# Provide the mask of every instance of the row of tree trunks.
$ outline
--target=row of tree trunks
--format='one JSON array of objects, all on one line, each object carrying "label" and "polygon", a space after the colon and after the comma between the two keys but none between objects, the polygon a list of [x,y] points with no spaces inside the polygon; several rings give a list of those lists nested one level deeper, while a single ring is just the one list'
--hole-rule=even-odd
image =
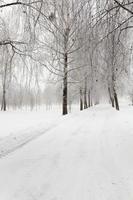
[{"label": "row of tree trunks", "polygon": [[[80,108],[81,112],[83,109],[87,109],[89,107],[93,106],[91,95],[91,91],[89,89],[88,93],[86,89],[84,92],[82,88],[80,88]],[[87,98],[87,93],[88,95],[88,101]]]}]

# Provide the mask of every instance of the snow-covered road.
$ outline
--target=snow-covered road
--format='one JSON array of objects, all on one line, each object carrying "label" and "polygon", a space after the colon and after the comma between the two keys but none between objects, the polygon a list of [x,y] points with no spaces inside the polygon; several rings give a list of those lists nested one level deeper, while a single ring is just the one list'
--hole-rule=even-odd
[{"label": "snow-covered road", "polygon": [[82,112],[69,115],[58,120],[55,126],[51,127],[47,132],[36,139],[15,151],[0,159],[0,200],[126,200],[133,200],[133,117],[133,108],[131,107],[124,108],[119,112],[118,112],[107,106],[98,106]]}]

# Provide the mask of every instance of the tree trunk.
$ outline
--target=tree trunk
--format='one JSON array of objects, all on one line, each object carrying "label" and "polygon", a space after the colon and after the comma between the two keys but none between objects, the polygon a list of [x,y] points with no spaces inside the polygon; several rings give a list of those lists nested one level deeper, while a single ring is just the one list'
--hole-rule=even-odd
[{"label": "tree trunk", "polygon": [[115,90],[114,91],[114,98],[116,110],[119,110],[119,104],[117,94]]},{"label": "tree trunk", "polygon": [[91,93],[89,89],[88,94],[88,107],[91,107]]},{"label": "tree trunk", "polygon": [[68,57],[67,53],[65,53],[64,58],[64,71],[63,86],[63,115],[69,114],[68,113],[67,105],[69,103],[67,102],[68,100],[68,90],[67,75],[67,69],[68,61]]},{"label": "tree trunk", "polygon": [[82,89],[80,89],[80,111],[84,110],[83,109],[83,98]]},{"label": "tree trunk", "polygon": [[3,110],[6,111],[6,91],[4,89],[3,96]]},{"label": "tree trunk", "polygon": [[108,89],[110,100],[112,107],[116,106],[114,104],[114,98],[112,96],[110,88],[108,88]]},{"label": "tree trunk", "polygon": [[119,112],[119,104],[116,90],[116,83],[115,85],[116,80],[114,71],[113,69],[113,74],[112,78],[113,84],[113,97],[114,99],[116,111],[117,109]]},{"label": "tree trunk", "polygon": [[5,89],[3,89],[3,93],[2,100],[1,110],[7,111],[6,110],[6,93]]},{"label": "tree trunk", "polygon": [[85,77],[85,82],[84,95],[84,109],[87,109],[88,105],[87,104],[87,79]]},{"label": "tree trunk", "polygon": [[114,98],[111,98],[111,102],[113,109],[115,107],[114,102]]},{"label": "tree trunk", "polygon": [[93,106],[93,102],[92,95],[90,101],[91,99],[91,108]]},{"label": "tree trunk", "polygon": [[7,111],[6,110],[6,106],[7,108],[6,103],[6,85],[7,79],[6,81],[7,77],[7,63],[4,70],[3,83],[3,88],[2,101],[1,110]]}]

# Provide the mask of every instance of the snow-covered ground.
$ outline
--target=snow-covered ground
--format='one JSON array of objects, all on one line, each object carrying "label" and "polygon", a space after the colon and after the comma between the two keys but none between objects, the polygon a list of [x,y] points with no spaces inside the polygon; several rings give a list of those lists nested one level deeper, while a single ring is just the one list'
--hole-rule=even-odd
[{"label": "snow-covered ground", "polygon": [[2,157],[22,146],[28,142],[43,134],[58,124],[58,121],[61,117],[58,112],[54,112],[48,111],[49,112],[43,111],[35,112],[25,111],[21,112],[17,111],[18,112],[11,111],[13,112],[0,112],[0,119],[1,123],[0,128],[0,157]]},{"label": "snow-covered ground", "polygon": [[[80,112],[75,113],[64,117],[52,113],[48,114],[38,113],[37,115],[25,113],[0,113],[1,123],[6,125],[8,129],[0,127],[0,150],[1,154],[0,163],[0,200],[133,200],[133,112],[133,107],[129,106],[123,107],[119,113],[107,105],[102,105]],[[13,143],[13,136],[15,141]]]}]

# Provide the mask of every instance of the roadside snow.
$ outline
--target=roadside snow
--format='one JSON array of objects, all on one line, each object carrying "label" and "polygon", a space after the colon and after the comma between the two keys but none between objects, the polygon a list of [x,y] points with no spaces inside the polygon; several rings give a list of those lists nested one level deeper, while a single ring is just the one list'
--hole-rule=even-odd
[{"label": "roadside snow", "polygon": [[37,128],[37,125],[40,123],[44,123],[46,124],[59,117],[59,114],[56,112],[46,112],[45,110],[43,111],[14,111],[0,112],[0,120],[1,124],[0,129],[0,138],[7,136],[8,136],[17,132],[24,132],[24,130],[32,128],[33,126]]},{"label": "roadside snow", "polygon": [[[119,112],[118,112],[107,106],[97,106],[82,112],[76,113],[56,120],[54,127],[52,122],[46,134],[43,134],[31,142],[4,157],[0,159],[0,199],[3,200],[100,200],[133,200],[133,122],[133,107],[125,107]],[[41,128],[41,132],[45,132],[45,124]],[[37,125],[36,130],[40,129]]]},{"label": "roadside snow", "polygon": [[54,113],[42,111],[36,112],[25,111],[21,112],[0,112],[0,119],[1,123],[0,130],[0,157],[2,157],[13,151],[17,150],[16,149],[21,147],[42,134],[43,134],[55,126],[57,122],[61,117],[58,113]]}]

